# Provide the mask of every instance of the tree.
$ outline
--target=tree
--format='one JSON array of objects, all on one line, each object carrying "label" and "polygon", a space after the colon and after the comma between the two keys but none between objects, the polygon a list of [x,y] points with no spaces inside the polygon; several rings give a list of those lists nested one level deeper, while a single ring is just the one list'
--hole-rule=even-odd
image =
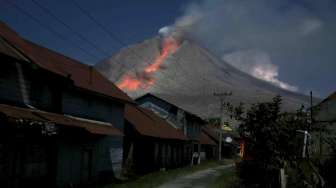
[{"label": "tree", "polygon": [[331,153],[328,158],[324,161],[323,162],[320,168],[320,170],[322,174],[325,179],[326,183],[326,187],[330,188],[335,187],[336,187],[336,181],[335,177],[336,171],[336,140],[335,138],[331,138],[333,139],[327,140],[328,144],[330,144],[331,148]]},{"label": "tree", "polygon": [[303,147],[298,147],[298,143],[296,139],[297,130],[307,130],[307,115],[302,108],[293,113],[281,112],[281,97],[276,95],[271,102],[253,104],[249,109],[245,110],[243,104],[231,110],[232,116],[241,122],[238,129],[240,135],[245,142],[245,153],[247,156],[238,166],[238,174],[241,178],[242,184],[248,187],[275,187],[279,186],[279,170],[282,168],[296,168],[297,162],[301,156],[299,151]]}]

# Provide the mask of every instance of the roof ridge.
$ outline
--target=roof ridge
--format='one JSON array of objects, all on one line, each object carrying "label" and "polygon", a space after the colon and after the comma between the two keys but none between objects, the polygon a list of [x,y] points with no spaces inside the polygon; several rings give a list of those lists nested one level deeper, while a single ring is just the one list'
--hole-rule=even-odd
[{"label": "roof ridge", "polygon": [[[83,63],[79,61],[55,51],[35,43],[26,39],[22,37],[12,29],[3,22],[0,21],[0,36],[9,44],[17,49],[23,56],[28,58],[31,62],[36,64],[41,68],[59,75],[65,77],[69,77],[70,74],[72,79],[76,87],[91,91],[97,93],[120,100],[123,102],[133,103],[133,100],[125,93],[121,90],[112,82],[108,79],[92,66]],[[10,54],[5,54],[10,56]]]}]

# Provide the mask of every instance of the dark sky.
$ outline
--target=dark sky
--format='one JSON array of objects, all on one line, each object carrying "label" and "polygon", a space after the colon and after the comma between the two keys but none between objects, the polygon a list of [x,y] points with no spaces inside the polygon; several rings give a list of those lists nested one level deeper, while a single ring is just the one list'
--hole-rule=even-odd
[{"label": "dark sky", "polygon": [[[160,28],[166,25],[172,24],[177,17],[183,14],[184,7],[188,4],[189,1],[173,0],[166,1],[150,0],[141,1],[137,0],[75,0],[80,6],[97,20],[120,41],[116,41],[106,32],[88,18],[73,2],[73,0],[34,0],[39,4],[48,10],[67,25],[71,27],[71,30],[59,22],[56,18],[51,16],[42,9],[31,0],[0,0],[0,19],[5,22],[26,38],[86,63],[93,64],[105,58],[110,56],[126,44],[132,44],[154,36]],[[50,27],[59,34],[52,33],[49,28]],[[82,48],[89,52],[83,52]],[[34,18],[38,19],[38,24]],[[82,37],[78,37],[78,32]]]},{"label": "dark sky", "polygon": [[[336,61],[336,1],[331,0],[196,0],[76,0],[0,0],[0,19],[5,22],[26,38],[47,47],[88,64],[93,64],[110,56],[126,45],[132,44],[157,35],[158,30],[164,26],[171,25],[180,17],[201,13],[205,17],[193,26],[193,34],[206,46],[213,49],[217,55],[249,73],[260,65],[267,74],[262,76],[266,77],[271,73],[271,80],[278,84],[285,83],[297,87],[299,92],[307,94],[311,89],[317,96],[324,97],[336,89]],[[108,32],[101,28],[79,9],[78,5],[103,25]],[[56,17],[51,16],[38,6],[36,2]],[[56,19],[60,20],[68,26],[65,26]]]}]

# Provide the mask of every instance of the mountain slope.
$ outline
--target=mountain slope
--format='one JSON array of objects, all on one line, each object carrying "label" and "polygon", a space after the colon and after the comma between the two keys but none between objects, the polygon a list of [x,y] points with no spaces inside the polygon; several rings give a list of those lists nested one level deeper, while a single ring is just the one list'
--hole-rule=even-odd
[{"label": "mountain slope", "polygon": [[[223,92],[232,91],[233,95],[226,99],[234,104],[242,102],[248,104],[270,100],[273,97],[278,94],[284,98],[283,108],[287,110],[293,110],[299,107],[303,104],[307,106],[310,99],[306,96],[281,89],[261,80],[255,78],[238,70],[215,56],[205,49],[190,41],[184,40],[174,54],[170,55],[163,63],[160,70],[153,74],[154,85],[147,88],[142,88],[135,91],[129,91],[125,90],[131,97],[136,98],[148,92],[155,94],[187,110],[204,117],[211,117],[218,116],[219,108],[219,99],[212,94],[215,92]],[[159,55],[161,51],[161,41],[159,37],[155,37],[141,43],[133,45],[123,49],[117,54],[108,59],[96,64],[96,68],[113,82],[120,82],[123,74],[135,73],[141,76],[141,71]]]}]

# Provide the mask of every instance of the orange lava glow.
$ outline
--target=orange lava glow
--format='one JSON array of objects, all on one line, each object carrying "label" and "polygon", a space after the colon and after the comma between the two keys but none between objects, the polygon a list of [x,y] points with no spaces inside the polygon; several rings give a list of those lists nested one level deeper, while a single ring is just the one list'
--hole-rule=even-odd
[{"label": "orange lava glow", "polygon": [[155,59],[154,63],[146,67],[144,71],[147,73],[151,73],[155,72],[159,69],[161,65],[167,57],[171,54],[175,53],[178,47],[177,43],[176,42],[172,37],[167,37],[169,38],[164,39],[162,47],[162,51],[160,55]]},{"label": "orange lava glow", "polygon": [[120,89],[124,90],[126,89],[130,91],[134,91],[138,89],[139,87],[140,89],[141,83],[142,85],[141,81],[136,78],[135,78],[130,75],[126,75],[124,76],[123,77],[122,82],[121,82],[117,85]]},{"label": "orange lava glow", "polygon": [[174,38],[170,37],[168,37],[163,40],[162,45],[162,49],[160,55],[156,57],[153,63],[144,68],[143,72],[139,75],[143,75],[141,76],[134,76],[128,73],[123,76],[122,79],[117,85],[120,89],[124,90],[133,91],[137,90],[141,88],[143,89],[147,89],[153,85],[155,84],[155,80],[153,78],[153,74],[159,70],[162,65],[162,64],[168,56],[176,52],[178,45]]}]

